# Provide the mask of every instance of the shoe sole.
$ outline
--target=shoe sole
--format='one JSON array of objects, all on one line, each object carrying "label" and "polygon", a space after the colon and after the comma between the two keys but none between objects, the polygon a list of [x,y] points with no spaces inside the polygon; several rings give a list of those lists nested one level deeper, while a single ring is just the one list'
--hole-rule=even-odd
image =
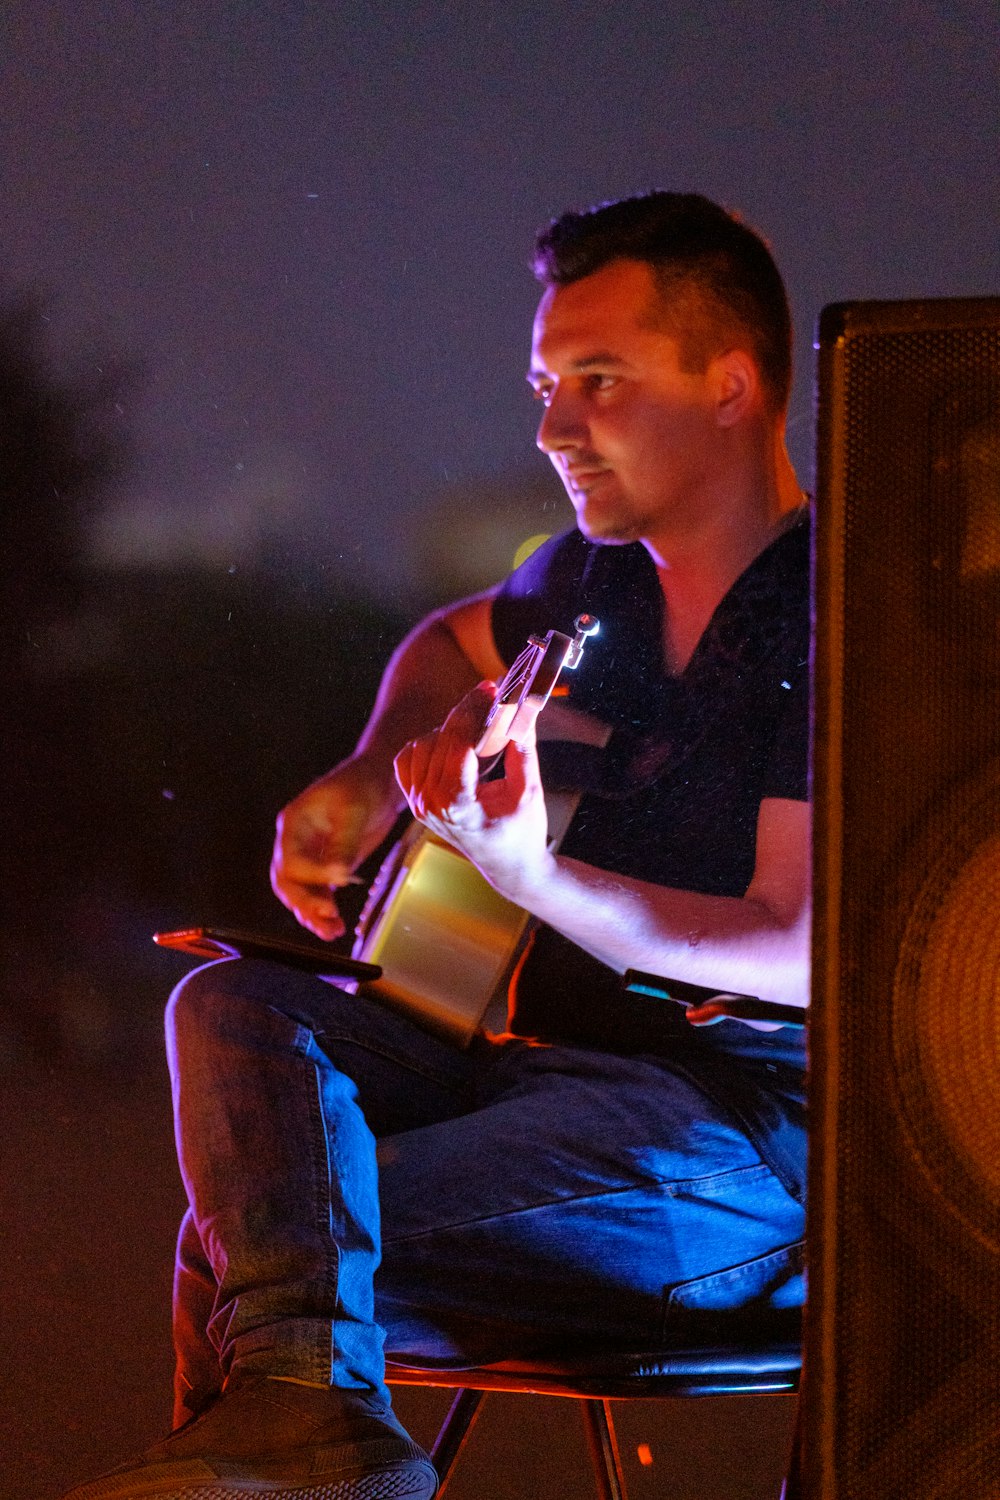
[{"label": "shoe sole", "polygon": [[424,1469],[417,1471],[409,1469],[383,1472],[336,1481],[289,1486],[281,1481],[259,1481],[235,1480],[229,1483],[214,1480],[178,1485],[176,1480],[165,1480],[142,1487],[125,1489],[109,1480],[95,1482],[71,1493],[66,1500],[259,1500],[262,1496],[275,1500],[432,1500],[437,1491],[437,1479]]}]

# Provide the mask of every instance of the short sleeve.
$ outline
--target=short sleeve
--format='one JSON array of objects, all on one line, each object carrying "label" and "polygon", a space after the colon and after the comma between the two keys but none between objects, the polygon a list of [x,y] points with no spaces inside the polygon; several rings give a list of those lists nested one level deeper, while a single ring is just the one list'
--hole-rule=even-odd
[{"label": "short sleeve", "polygon": [[775,689],[776,699],[771,753],[765,766],[760,797],[808,801],[810,793],[810,701],[808,660],[791,664],[779,677]]}]

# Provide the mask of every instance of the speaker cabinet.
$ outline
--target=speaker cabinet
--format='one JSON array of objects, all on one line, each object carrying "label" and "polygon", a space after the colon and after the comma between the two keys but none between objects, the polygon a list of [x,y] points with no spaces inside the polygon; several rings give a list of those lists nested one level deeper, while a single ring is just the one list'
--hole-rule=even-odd
[{"label": "speaker cabinet", "polygon": [[831,305],[821,315],[817,467],[814,1002],[810,1041],[812,1086],[810,1282],[803,1398],[803,1488],[808,1500],[996,1500],[1000,1493],[1000,298]]}]

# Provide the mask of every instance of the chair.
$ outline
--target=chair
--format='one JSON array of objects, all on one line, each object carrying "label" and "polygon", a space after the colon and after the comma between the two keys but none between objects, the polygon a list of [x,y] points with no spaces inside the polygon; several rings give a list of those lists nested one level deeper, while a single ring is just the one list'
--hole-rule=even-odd
[{"label": "chair", "polygon": [[[388,1362],[386,1377],[389,1384],[455,1389],[456,1396],[430,1450],[443,1494],[488,1391],[565,1396],[582,1401],[584,1422],[593,1465],[598,1500],[628,1500],[610,1404],[616,1400],[797,1392],[801,1367],[801,1318],[795,1313],[776,1314],[766,1336],[757,1328],[741,1344],[648,1351],[605,1350],[553,1361],[508,1361],[460,1371]],[[806,1018],[801,1010],[743,995],[717,995],[715,991],[630,969],[623,977],[623,988],[656,998],[690,1003],[719,1000],[719,1013],[802,1028]],[[798,1439],[796,1435],[782,1500],[799,1500]]]},{"label": "chair", "polygon": [[[564,1396],[580,1400],[594,1471],[598,1500],[627,1500],[611,1408],[613,1401],[640,1398],[664,1399],[716,1395],[789,1393],[797,1391],[801,1363],[800,1344],[793,1324],[781,1318],[780,1337],[771,1343],[757,1336],[741,1347],[706,1347],[669,1351],[615,1351],[582,1355],[558,1361],[509,1361],[461,1371],[388,1363],[387,1383],[456,1389],[456,1395],[431,1450],[443,1494],[487,1392],[493,1391]],[[791,1483],[785,1490],[786,1500],[792,1500]]]}]

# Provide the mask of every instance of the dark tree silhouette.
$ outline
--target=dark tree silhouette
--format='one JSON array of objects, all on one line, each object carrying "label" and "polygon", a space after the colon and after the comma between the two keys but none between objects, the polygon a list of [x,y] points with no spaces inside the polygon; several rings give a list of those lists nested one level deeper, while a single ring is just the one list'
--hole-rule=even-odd
[{"label": "dark tree silhouette", "polygon": [[83,559],[88,518],[126,471],[129,447],[121,419],[123,392],[130,379],[122,362],[95,356],[91,368],[75,375],[60,372],[49,352],[47,300],[36,291],[20,291],[0,300],[0,597],[2,604],[0,647],[0,734],[3,745],[4,787],[0,858],[3,904],[2,998],[19,1010],[31,990],[51,988],[43,955],[65,915],[72,866],[79,854],[78,798],[69,772],[74,754],[86,756],[90,702],[78,676],[58,670],[59,640],[71,631],[85,594]]},{"label": "dark tree silhouette", "polygon": [[23,657],[25,637],[64,612],[77,595],[86,522],[126,468],[128,445],[121,418],[124,389],[130,378],[122,362],[100,357],[87,372],[69,376],[56,370],[47,349],[48,318],[45,299],[37,292],[20,292],[0,303],[0,507],[3,523],[0,551],[0,579],[5,617],[5,657]]},{"label": "dark tree silhouette", "polygon": [[31,294],[0,303],[0,492],[4,521],[0,584],[3,594],[3,827],[0,831],[0,1043],[44,1057],[130,1068],[143,1051],[159,1059],[162,1001],[178,969],[150,944],[154,927],[202,921],[281,928],[293,925],[267,887],[267,866],[274,816],[285,800],[350,750],[373,694],[381,666],[406,626],[395,611],[356,596],[342,579],[295,579],[263,558],[251,566],[113,570],[87,557],[87,521],[127,473],[130,448],[121,409],[134,377],[121,362],[98,358],[81,377],[58,373],[47,353],[45,304]]}]

